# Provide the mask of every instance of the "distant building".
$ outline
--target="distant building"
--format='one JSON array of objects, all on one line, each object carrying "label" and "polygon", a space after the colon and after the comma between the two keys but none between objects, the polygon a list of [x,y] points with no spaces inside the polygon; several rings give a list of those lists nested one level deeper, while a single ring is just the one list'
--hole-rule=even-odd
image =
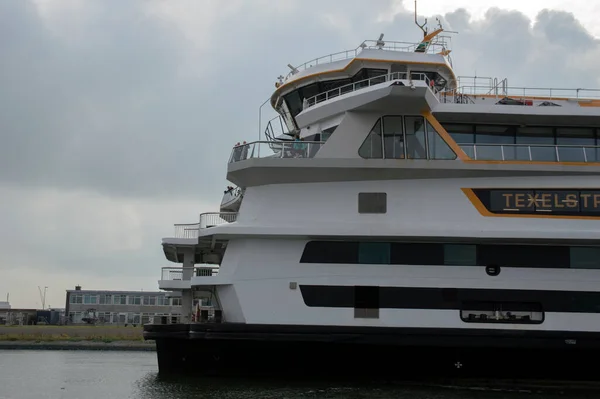
[{"label": "distant building", "polygon": [[65,313],[68,324],[76,324],[85,323],[90,318],[96,319],[98,324],[116,324],[123,325],[128,324],[137,325],[151,323],[155,317],[166,316],[170,322],[176,322],[181,316],[181,298],[170,292],[128,291],[82,290],[79,285],[73,290],[66,290],[66,300]]},{"label": "distant building", "polygon": [[0,310],[12,309],[10,303],[8,301],[0,301]]}]

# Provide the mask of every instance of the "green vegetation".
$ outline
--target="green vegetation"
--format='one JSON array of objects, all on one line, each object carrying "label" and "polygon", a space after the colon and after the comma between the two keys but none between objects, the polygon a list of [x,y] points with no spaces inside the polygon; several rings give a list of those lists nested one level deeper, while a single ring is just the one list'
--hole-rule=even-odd
[{"label": "green vegetation", "polygon": [[142,327],[104,326],[52,326],[45,325],[41,326],[0,326],[0,341],[17,341],[40,342],[78,342],[82,341],[93,342],[101,342],[108,343],[120,341],[143,341],[142,332]]}]

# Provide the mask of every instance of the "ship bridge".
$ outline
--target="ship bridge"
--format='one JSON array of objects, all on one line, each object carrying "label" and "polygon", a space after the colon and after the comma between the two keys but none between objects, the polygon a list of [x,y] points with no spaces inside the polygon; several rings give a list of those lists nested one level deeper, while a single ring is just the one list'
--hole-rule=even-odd
[{"label": "ship bridge", "polygon": [[457,86],[457,79],[452,67],[448,37],[440,36],[441,28],[427,35],[418,43],[383,41],[383,34],[376,40],[364,40],[357,48],[330,54],[308,61],[298,66],[287,65],[291,70],[286,77],[280,76],[276,85],[276,89],[271,98],[271,105],[281,116],[289,132],[295,132],[303,127],[296,117],[307,108],[336,97],[386,82],[395,81],[402,85],[416,81],[424,82],[435,92],[454,90]]}]

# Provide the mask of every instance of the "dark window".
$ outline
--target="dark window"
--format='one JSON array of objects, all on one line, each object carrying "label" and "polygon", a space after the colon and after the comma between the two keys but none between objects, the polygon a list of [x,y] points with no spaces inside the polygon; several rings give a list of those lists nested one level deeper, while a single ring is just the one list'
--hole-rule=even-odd
[{"label": "dark window", "polygon": [[600,247],[570,247],[570,264],[571,268],[580,269],[600,269]]},{"label": "dark window", "polygon": [[495,265],[500,267],[545,268],[600,269],[600,247],[572,246],[529,245],[473,244],[379,242],[311,241],[307,243],[301,258],[301,263],[383,264],[416,265],[483,266]]},{"label": "dark window", "polygon": [[361,213],[379,214],[383,214],[387,213],[387,193],[358,193],[358,212]]},{"label": "dark window", "polygon": [[475,138],[476,148],[476,158],[482,160],[513,160],[517,159],[514,146],[515,140],[515,131],[514,127],[510,126],[482,125],[477,125]]},{"label": "dark window", "polygon": [[472,266],[477,265],[477,246],[472,244],[444,244],[443,246],[444,250],[443,254],[444,260],[443,265],[459,266]]},{"label": "dark window", "polygon": [[358,242],[330,241],[310,241],[306,246],[303,252],[300,262],[303,263],[335,263],[358,264],[358,250],[359,246]]},{"label": "dark window", "polygon": [[393,264],[416,265],[443,265],[444,261],[443,244],[415,243],[392,243],[391,247],[392,247],[390,263]]},{"label": "dark window", "polygon": [[502,267],[554,268],[569,268],[569,247],[563,246],[545,246],[523,245],[479,245],[478,250],[478,264],[483,266],[494,265]]},{"label": "dark window", "polygon": [[556,140],[557,145],[562,145],[575,146],[573,147],[558,147],[559,162],[598,162],[597,151],[595,148],[585,148],[581,146],[596,146],[595,129],[591,128],[557,128],[556,131],[557,135]]},{"label": "dark window", "polygon": [[363,264],[390,264],[390,243],[368,242],[360,242],[359,245],[358,263]]},{"label": "dark window", "polygon": [[284,96],[285,101],[288,107],[292,117],[294,117],[302,111],[302,100],[300,97],[299,92],[296,90]]}]

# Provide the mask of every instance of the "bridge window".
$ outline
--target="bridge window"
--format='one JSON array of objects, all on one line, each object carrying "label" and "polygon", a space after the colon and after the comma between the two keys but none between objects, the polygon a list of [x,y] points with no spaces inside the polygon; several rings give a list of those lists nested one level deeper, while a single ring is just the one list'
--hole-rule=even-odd
[{"label": "bridge window", "polygon": [[361,146],[359,150],[359,155],[364,158],[373,159],[379,159],[383,158],[383,144],[381,128],[381,119],[379,119]]},{"label": "bridge window", "polygon": [[570,262],[571,268],[580,269],[600,269],[600,248],[596,247],[570,247]]},{"label": "bridge window", "polygon": [[379,119],[359,149],[359,155],[364,158],[371,159],[378,159],[382,158],[391,159],[403,159],[407,156],[411,159],[430,159],[451,160],[456,159],[456,155],[441,137],[432,125],[425,121],[423,117],[417,116],[386,116]]},{"label": "bridge window", "polygon": [[456,155],[448,145],[441,137],[438,133],[428,121],[427,123],[427,141],[428,147],[429,159],[446,160],[452,160],[456,159]]},{"label": "bridge window", "polygon": [[425,135],[425,126],[423,117],[405,117],[406,127],[406,134],[407,156],[408,159],[427,159],[427,150]]},{"label": "bridge window", "polygon": [[385,153],[385,158],[392,159],[405,159],[405,148],[402,116],[383,117],[383,133]]}]

